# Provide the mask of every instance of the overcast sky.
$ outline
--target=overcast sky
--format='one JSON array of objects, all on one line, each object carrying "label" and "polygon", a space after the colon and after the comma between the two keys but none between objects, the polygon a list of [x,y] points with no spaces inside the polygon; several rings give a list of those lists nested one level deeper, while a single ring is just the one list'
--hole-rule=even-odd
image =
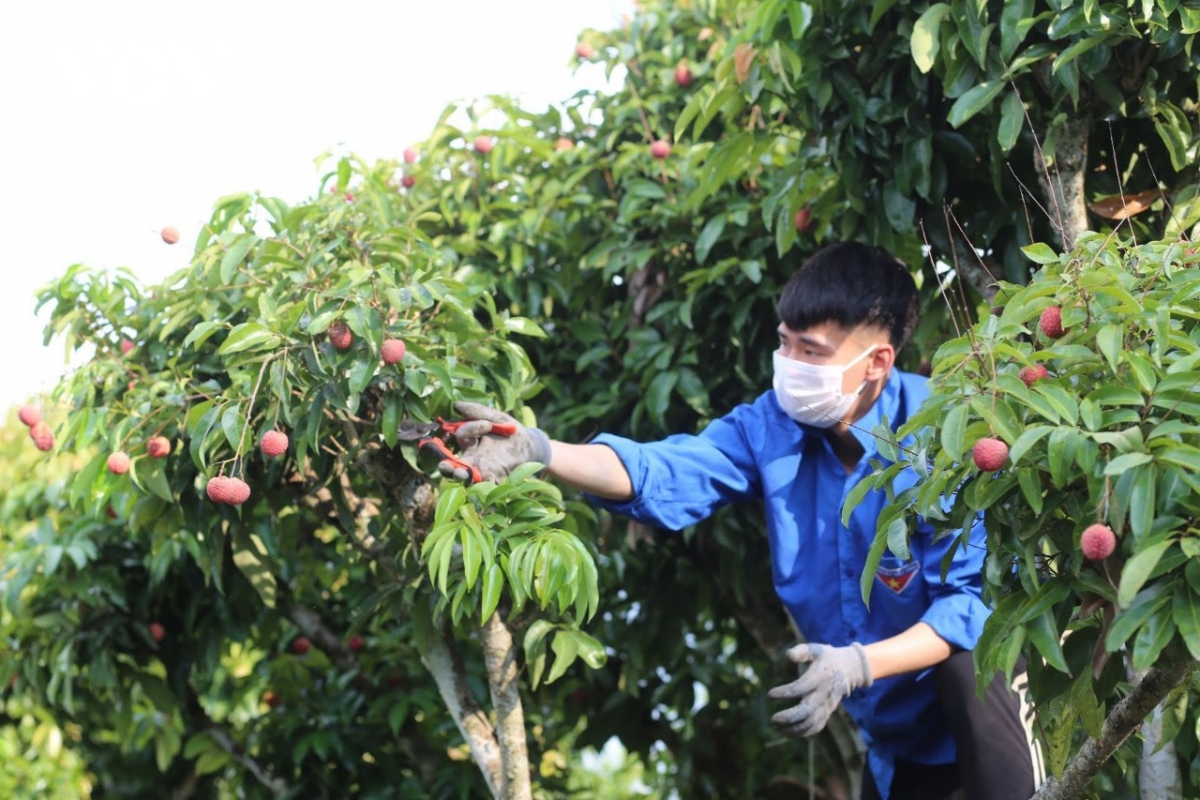
[{"label": "overcast sky", "polygon": [[[77,261],[101,268],[128,266],[149,283],[184,265],[197,232],[217,197],[237,191],[259,191],[295,202],[317,189],[316,156],[343,147],[369,158],[398,157],[406,145],[425,137],[448,102],[495,93],[514,94],[533,107],[563,100],[581,88],[604,85],[603,69],[591,64],[573,73],[569,64],[578,35],[585,28],[611,29],[633,8],[633,0],[347,0],[210,0],[203,2],[8,0],[0,2],[0,157],[7,183],[0,193],[0,375],[0,411],[51,388],[64,364],[62,348],[42,348],[42,322],[33,315],[35,291]],[[168,248],[157,234],[168,223],[182,230],[181,244]]]}]

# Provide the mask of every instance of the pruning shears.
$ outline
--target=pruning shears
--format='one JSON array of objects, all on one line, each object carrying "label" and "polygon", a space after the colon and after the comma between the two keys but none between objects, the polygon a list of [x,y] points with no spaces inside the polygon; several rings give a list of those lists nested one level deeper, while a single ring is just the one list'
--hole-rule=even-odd
[{"label": "pruning shears", "polygon": [[400,425],[397,438],[402,441],[417,441],[418,451],[431,453],[438,459],[439,463],[448,462],[452,470],[466,472],[469,476],[468,483],[482,482],[482,476],[478,468],[462,460],[451,451],[442,437],[455,435],[462,426],[472,423],[487,423],[491,429],[480,431],[480,435],[492,434],[503,436],[511,436],[516,433],[517,425],[510,423],[497,423],[484,420],[461,420],[447,421],[439,416],[435,422],[421,423],[406,421]]}]

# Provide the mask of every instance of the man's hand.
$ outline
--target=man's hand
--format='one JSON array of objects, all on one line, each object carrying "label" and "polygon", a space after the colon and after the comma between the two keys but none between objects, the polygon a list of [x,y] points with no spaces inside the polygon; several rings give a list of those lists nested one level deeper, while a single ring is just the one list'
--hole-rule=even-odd
[{"label": "man's hand", "polygon": [[[549,438],[539,429],[523,427],[512,416],[482,404],[461,401],[454,404],[456,412],[470,421],[460,426],[454,434],[460,448],[459,459],[476,467],[485,481],[499,482],[514,469],[524,463],[538,462],[548,466],[551,456],[551,447]],[[466,480],[469,476],[460,468],[456,470],[450,462],[442,461],[438,469],[448,477]],[[514,425],[515,431],[510,437],[491,434],[493,422]]]},{"label": "man's hand", "polygon": [[770,690],[767,697],[776,700],[799,700],[798,705],[772,715],[771,722],[777,731],[791,737],[811,737],[820,732],[841,701],[853,691],[871,686],[873,679],[866,653],[862,645],[856,642],[844,647],[837,647],[821,644],[802,644],[790,649],[786,654],[793,663],[810,665],[798,680]]}]

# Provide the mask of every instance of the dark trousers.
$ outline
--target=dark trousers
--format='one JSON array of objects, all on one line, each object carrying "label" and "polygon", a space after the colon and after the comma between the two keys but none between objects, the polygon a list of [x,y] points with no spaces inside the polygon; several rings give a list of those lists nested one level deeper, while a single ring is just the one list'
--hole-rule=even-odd
[{"label": "dark trousers", "polygon": [[[1013,687],[1006,685],[1003,674],[997,674],[987,689],[982,700],[976,695],[972,652],[962,650],[935,668],[934,677],[940,701],[958,752],[957,764],[929,765],[903,761],[897,761],[889,800],[1028,800],[1043,780],[1042,757],[1026,727],[1032,723],[1032,712],[1023,699],[1025,685],[1024,660],[1017,665]],[[869,769],[864,773],[863,800],[880,800],[881,796]]]}]

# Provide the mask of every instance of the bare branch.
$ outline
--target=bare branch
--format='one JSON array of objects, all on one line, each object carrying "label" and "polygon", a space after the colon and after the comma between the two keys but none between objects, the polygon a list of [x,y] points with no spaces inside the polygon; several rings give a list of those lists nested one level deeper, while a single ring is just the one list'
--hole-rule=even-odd
[{"label": "bare branch", "polygon": [[1147,672],[1145,676],[1126,697],[1114,706],[1106,718],[1099,739],[1089,737],[1068,764],[1060,779],[1050,778],[1031,800],[1072,800],[1083,797],[1092,779],[1120,745],[1141,725],[1157,705],[1177,686],[1182,682],[1197,663],[1189,658],[1174,658],[1166,657]]},{"label": "bare branch", "polygon": [[506,800],[528,800],[532,799],[526,732],[518,681],[519,675],[513,638],[510,630],[497,611],[488,619],[481,630],[481,640],[492,702],[496,717],[496,737],[499,745],[503,770],[502,797]]}]

